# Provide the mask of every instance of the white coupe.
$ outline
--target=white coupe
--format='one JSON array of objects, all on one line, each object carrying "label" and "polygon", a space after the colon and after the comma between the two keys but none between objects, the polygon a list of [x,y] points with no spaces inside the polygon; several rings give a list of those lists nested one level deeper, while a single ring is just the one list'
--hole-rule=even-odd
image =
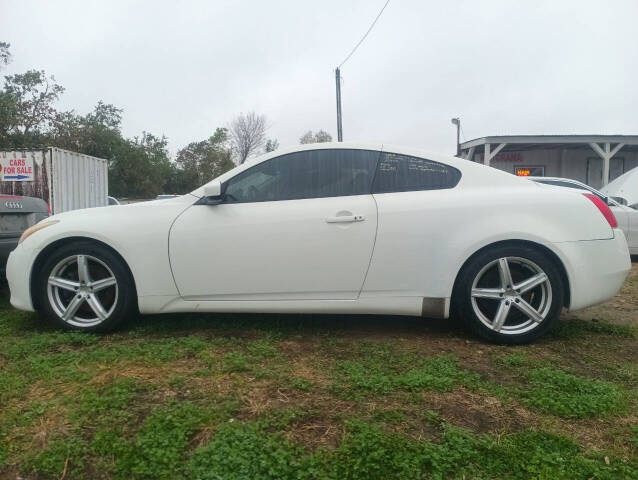
[{"label": "white coupe", "polygon": [[394,314],[446,319],[451,313],[462,319],[475,333],[493,342],[526,343],[546,333],[555,323],[563,307],[574,310],[605,301],[619,290],[631,266],[625,237],[608,206],[594,195],[544,187],[507,173],[464,160],[386,146],[331,143],[297,147],[264,155],[237,167],[191,193],[173,199],[63,213],[50,218],[25,231],[19,246],[11,253],[7,267],[12,304],[19,309],[41,312],[61,327],[89,331],[106,331],[139,312],[144,314],[174,312],[253,312]]}]

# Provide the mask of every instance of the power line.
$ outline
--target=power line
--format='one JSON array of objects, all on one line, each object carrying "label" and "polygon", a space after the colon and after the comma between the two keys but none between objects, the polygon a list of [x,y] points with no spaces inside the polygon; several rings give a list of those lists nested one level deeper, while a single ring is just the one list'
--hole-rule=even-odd
[{"label": "power line", "polygon": [[354,53],[357,49],[362,43],[371,31],[377,22],[383,12],[391,0],[387,0],[377,16],[369,28],[359,42],[355,46],[349,54],[341,63],[337,68],[340,68]]}]

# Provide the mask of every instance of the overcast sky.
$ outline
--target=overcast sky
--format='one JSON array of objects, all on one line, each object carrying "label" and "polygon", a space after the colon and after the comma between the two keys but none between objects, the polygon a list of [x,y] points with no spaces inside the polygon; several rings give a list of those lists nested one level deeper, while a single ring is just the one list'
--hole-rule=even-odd
[{"label": "overcast sky", "polygon": [[[4,74],[20,73],[28,69],[44,69],[67,89],[58,107],[86,114],[99,99],[124,109],[123,133],[130,137],[144,130],[168,136],[172,152],[191,141],[207,138],[217,126],[224,126],[239,112],[255,111],[267,115],[270,126],[267,136],[277,138],[282,146],[295,144],[305,130],[327,129],[336,139],[334,70],[365,32],[386,0],[152,1],[56,1],[0,0],[0,41],[11,42],[14,59]],[[485,135],[575,133],[638,134],[638,0],[521,0],[515,1],[391,0],[371,34],[342,69],[343,120],[344,140],[399,144],[442,153],[454,153],[455,133],[450,117],[461,116],[465,140]]]}]

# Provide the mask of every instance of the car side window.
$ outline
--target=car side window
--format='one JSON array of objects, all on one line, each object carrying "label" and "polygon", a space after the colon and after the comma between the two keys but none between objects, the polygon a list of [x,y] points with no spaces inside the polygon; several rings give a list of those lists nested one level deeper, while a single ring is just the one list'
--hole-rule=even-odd
[{"label": "car side window", "polygon": [[375,168],[380,152],[368,150],[340,149],[324,149],[298,152],[280,156],[261,163],[239,174],[228,181],[225,191],[226,203],[244,203],[342,196],[369,194]]},{"label": "car side window", "polygon": [[372,191],[378,193],[446,189],[455,187],[461,179],[461,172],[453,167],[422,158],[392,153],[382,153],[377,168]]}]

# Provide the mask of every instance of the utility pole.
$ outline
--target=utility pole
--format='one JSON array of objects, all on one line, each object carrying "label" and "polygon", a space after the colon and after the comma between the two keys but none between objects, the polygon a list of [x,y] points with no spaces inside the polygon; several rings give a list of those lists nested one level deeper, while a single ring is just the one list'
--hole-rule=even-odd
[{"label": "utility pole", "polygon": [[461,152],[460,151],[460,117],[456,117],[451,119],[451,123],[455,125],[456,125],[456,157],[460,157]]},{"label": "utility pole", "polygon": [[335,71],[336,89],[337,116],[337,134],[338,142],[343,142],[342,125],[342,116],[341,99],[340,76],[340,70],[338,66]]}]

